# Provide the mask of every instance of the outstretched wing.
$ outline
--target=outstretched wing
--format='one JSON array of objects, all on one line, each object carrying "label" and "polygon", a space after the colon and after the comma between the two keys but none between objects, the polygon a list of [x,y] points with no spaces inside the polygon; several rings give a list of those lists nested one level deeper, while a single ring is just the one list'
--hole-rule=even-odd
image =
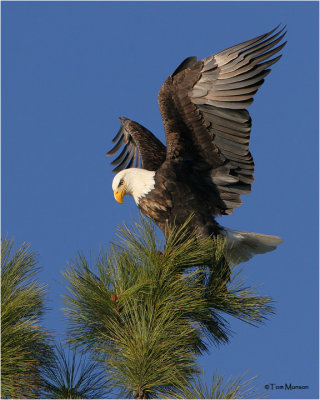
[{"label": "outstretched wing", "polygon": [[[276,33],[277,28],[268,33],[229,48],[221,52],[199,61],[191,59],[185,68],[178,68],[165,82],[159,93],[159,104],[165,126],[168,150],[170,141],[185,143],[192,147],[192,152],[187,153],[189,158],[193,155],[194,167],[210,170],[210,178],[218,191],[221,199],[225,205],[224,214],[231,214],[234,208],[241,205],[240,195],[250,193],[253,180],[254,164],[253,159],[249,151],[249,143],[251,128],[251,117],[246,109],[253,101],[253,97],[270,71],[269,67],[280,59],[281,55],[271,58],[283,48],[286,42],[276,47],[284,36],[283,29]],[[185,128],[180,130],[180,138],[174,137],[171,131],[177,131],[177,127],[171,122],[172,107],[174,107],[180,121],[180,127],[184,124]],[[167,106],[171,100],[170,110]],[[167,154],[168,158],[173,155]]]},{"label": "outstretched wing", "polygon": [[110,163],[113,165],[117,165],[112,171],[116,173],[124,169],[133,167],[135,162],[135,167],[141,167],[148,170],[153,171],[157,170],[161,165],[165,159],[166,155],[166,148],[150,131],[139,124],[138,123],[125,118],[118,118],[121,122],[121,126],[119,131],[113,140],[117,144],[105,155],[110,156],[114,154],[123,146],[123,149],[117,158]]}]

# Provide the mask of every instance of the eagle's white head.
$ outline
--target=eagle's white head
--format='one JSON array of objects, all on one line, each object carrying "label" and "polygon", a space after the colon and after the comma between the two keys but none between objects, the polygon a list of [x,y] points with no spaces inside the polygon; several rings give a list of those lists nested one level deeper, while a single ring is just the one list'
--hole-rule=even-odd
[{"label": "eagle's white head", "polygon": [[137,205],[138,205],[140,197],[143,197],[153,189],[155,185],[155,171],[149,171],[144,169],[138,168],[130,168],[121,171],[115,175],[112,183],[112,187],[116,201],[122,204],[124,195],[128,194],[133,197]]}]

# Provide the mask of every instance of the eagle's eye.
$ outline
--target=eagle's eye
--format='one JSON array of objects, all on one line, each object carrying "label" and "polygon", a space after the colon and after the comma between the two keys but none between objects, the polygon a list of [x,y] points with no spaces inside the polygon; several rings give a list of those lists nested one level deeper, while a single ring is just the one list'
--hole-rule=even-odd
[{"label": "eagle's eye", "polygon": [[119,187],[120,186],[124,184],[124,179],[121,179],[119,183]]}]

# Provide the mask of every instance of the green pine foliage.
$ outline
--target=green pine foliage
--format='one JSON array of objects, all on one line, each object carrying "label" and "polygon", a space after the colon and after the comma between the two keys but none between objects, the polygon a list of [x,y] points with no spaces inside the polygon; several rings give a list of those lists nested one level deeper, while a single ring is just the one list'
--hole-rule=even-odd
[{"label": "green pine foliage", "polygon": [[109,392],[107,385],[106,375],[104,370],[101,365],[89,360],[84,359],[83,356],[78,355],[69,348],[66,352],[60,343],[55,348],[55,352],[53,362],[49,365],[43,368],[42,375],[44,383],[42,393],[42,398],[59,399],[98,399],[105,398]]},{"label": "green pine foliage", "polygon": [[2,264],[1,281],[1,398],[35,398],[39,396],[42,389],[41,368],[52,360],[52,351],[50,345],[50,337],[40,324],[41,318],[44,308],[45,287],[36,281],[36,274],[39,270],[36,266],[37,261],[34,253],[30,252],[28,244],[24,244],[14,252],[14,242],[6,238],[2,241],[1,254]]},{"label": "green pine foliage", "polygon": [[258,296],[252,288],[244,288],[239,277],[233,279],[235,274],[224,261],[223,254],[224,241],[220,238],[197,240],[193,232],[188,232],[186,226],[170,229],[164,247],[157,238],[153,224],[142,218],[140,223],[134,223],[133,227],[119,228],[118,241],[112,245],[108,252],[101,252],[98,258],[90,264],[84,256],[78,256],[64,273],[69,293],[65,296],[66,314],[70,320],[69,342],[95,354],[103,364],[113,387],[121,391],[122,396],[133,396],[137,398],[147,398],[161,396],[182,385],[199,371],[196,361],[196,356],[208,350],[208,343],[226,343],[231,331],[224,315],[230,315],[251,324],[261,323],[272,310],[269,297]]},{"label": "green pine foliage", "polygon": [[266,392],[258,393],[254,384],[257,377],[244,380],[246,374],[236,378],[230,378],[227,380],[221,376],[213,374],[211,386],[207,385],[204,378],[204,373],[202,372],[201,376],[194,376],[190,381],[186,381],[183,386],[172,391],[167,398],[182,399],[247,399],[252,398],[259,399],[266,398]]}]

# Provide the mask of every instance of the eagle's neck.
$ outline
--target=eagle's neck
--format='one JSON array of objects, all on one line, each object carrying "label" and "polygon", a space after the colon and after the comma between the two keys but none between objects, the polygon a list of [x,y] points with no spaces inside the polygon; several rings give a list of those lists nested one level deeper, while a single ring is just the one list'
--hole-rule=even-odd
[{"label": "eagle's neck", "polygon": [[148,194],[155,186],[155,171],[149,171],[144,169],[138,168],[131,168],[126,171],[126,182],[127,184],[126,193],[131,195],[134,199],[137,205],[139,204],[139,199],[144,196]]}]

